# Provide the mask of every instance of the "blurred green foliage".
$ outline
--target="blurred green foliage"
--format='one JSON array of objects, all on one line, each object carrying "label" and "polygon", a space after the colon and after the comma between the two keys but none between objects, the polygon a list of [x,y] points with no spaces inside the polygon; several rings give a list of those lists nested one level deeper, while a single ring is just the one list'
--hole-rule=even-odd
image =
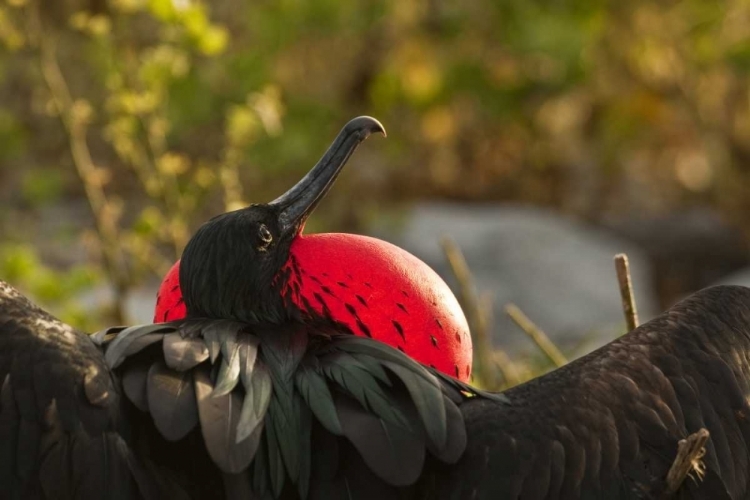
[{"label": "blurred green foliage", "polygon": [[[364,146],[309,228],[357,231],[398,202],[433,197],[468,200],[513,200],[549,205],[594,221],[609,214],[661,212],[692,204],[711,203],[730,220],[750,229],[750,82],[750,4],[744,1],[713,2],[702,0],[615,3],[596,0],[553,2],[534,0],[447,2],[439,0],[210,2],[189,0],[1,0],[0,5],[0,229],[0,247],[6,256],[37,247],[33,265],[18,273],[12,257],[4,257],[3,277],[51,301],[62,299],[84,283],[66,270],[82,264],[94,282],[114,284],[118,303],[135,284],[165,273],[196,226],[212,214],[253,201],[267,201],[285,190],[311,166],[340,127],[353,116],[371,113],[385,123],[390,138]],[[46,296],[40,283],[58,280],[60,295]],[[40,222],[52,214],[66,220],[50,228]],[[118,305],[106,320],[126,320]]]}]

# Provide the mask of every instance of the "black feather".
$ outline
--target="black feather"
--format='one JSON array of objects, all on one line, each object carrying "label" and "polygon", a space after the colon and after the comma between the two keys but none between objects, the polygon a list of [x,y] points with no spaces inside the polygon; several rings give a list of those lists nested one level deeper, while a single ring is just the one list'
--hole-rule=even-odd
[{"label": "black feather", "polygon": [[297,481],[299,474],[300,434],[300,424],[302,408],[297,397],[293,393],[279,390],[279,384],[275,384],[275,389],[268,409],[266,429],[272,429],[276,445],[285,465],[292,483]]},{"label": "black feather", "polygon": [[17,490],[19,484],[15,481],[16,459],[16,452],[18,444],[18,429],[20,417],[14,401],[12,385],[11,384],[10,373],[5,375],[3,383],[0,389],[0,482],[3,486],[3,491],[7,493],[11,498],[16,497],[20,498],[20,491]]},{"label": "black feather", "polygon": [[326,431],[319,421],[312,421],[311,444],[313,450],[315,450],[315,456],[311,465],[313,482],[326,481],[333,480],[340,468],[339,457],[339,442],[345,442],[329,432]]},{"label": "black feather", "polygon": [[236,391],[219,397],[211,397],[214,388],[209,375],[209,368],[200,366],[193,370],[199,418],[203,437],[210,456],[221,470],[228,473],[238,473],[247,468],[254,456],[258,447],[259,439],[246,439],[237,443],[237,427],[240,417],[240,411],[242,404],[242,398]]},{"label": "black feather", "polygon": [[97,365],[92,363],[88,365],[84,379],[84,392],[88,400],[92,405],[101,406],[106,406],[113,394],[110,392],[111,382],[109,373],[99,369]]},{"label": "black feather", "polygon": [[128,398],[136,407],[142,411],[148,411],[147,377],[150,365],[143,363],[136,363],[125,368],[122,378],[123,389]]},{"label": "black feather", "polygon": [[208,346],[211,363],[215,363],[219,353],[223,352],[226,358],[231,358],[233,351],[236,349],[238,332],[245,328],[244,324],[229,320],[201,320],[202,325],[201,332]]},{"label": "black feather", "polygon": [[117,334],[116,338],[109,345],[105,353],[105,359],[110,368],[117,368],[125,358],[134,354],[163,338],[165,333],[170,333],[174,331],[174,327],[169,324],[154,324],[150,325],[141,325],[125,328]]},{"label": "black feather", "polygon": [[223,473],[222,477],[224,485],[224,498],[227,500],[252,500],[256,497],[253,492],[252,483],[249,474],[243,472],[238,474],[231,474]]},{"label": "black feather", "polygon": [[389,485],[372,472],[355,449],[348,443],[342,440],[340,448],[340,469],[334,478],[316,476],[311,486],[309,500],[389,500],[413,498],[402,490],[398,491],[394,487]]},{"label": "black feather", "polygon": [[440,450],[444,448],[447,440],[447,428],[446,409],[444,405],[442,391],[437,381],[432,375],[425,371],[428,377],[421,376],[403,364],[388,361],[383,363],[403,382],[411,397],[423,422],[428,437],[435,448]]},{"label": "black feather", "polygon": [[275,498],[278,498],[284,486],[285,474],[283,459],[280,452],[281,446],[275,433],[275,425],[267,425],[265,434],[266,438],[267,462],[267,468],[271,491]]},{"label": "black feather", "polygon": [[224,395],[234,390],[239,381],[240,375],[240,361],[237,348],[235,343],[235,347],[232,351],[229,358],[223,354],[220,367],[217,378],[213,396],[216,397]]},{"label": "black feather", "polygon": [[254,493],[264,498],[269,492],[270,488],[270,468],[268,451],[268,433],[262,433],[260,443],[253,462],[253,475],[252,473]]},{"label": "black feather", "polygon": [[246,388],[249,387],[257,357],[259,340],[255,336],[243,335],[238,338],[238,349],[240,365],[240,374],[243,384]]},{"label": "black feather", "polygon": [[284,327],[271,330],[267,329],[258,329],[257,334],[261,342],[261,350],[265,361],[272,373],[282,379],[290,380],[299,363],[306,351],[308,340],[308,331],[301,325],[285,325]]},{"label": "black feather", "polygon": [[248,438],[263,421],[270,402],[273,389],[271,377],[264,363],[258,358],[254,364],[254,368],[251,375],[244,374],[243,377],[250,377],[249,383],[245,384],[245,397],[242,406],[237,431],[237,439],[241,441]]},{"label": "black feather", "polygon": [[378,380],[374,375],[375,370],[367,369],[373,366],[383,369],[376,363],[370,363],[366,366],[347,353],[343,352],[334,352],[321,360],[321,367],[327,377],[336,383],[347,393],[353,397],[365,408],[374,412],[378,416],[405,429],[412,429],[411,423],[397,405],[393,405],[390,395],[385,393]]},{"label": "black feather", "polygon": [[221,343],[219,337],[219,333],[217,329],[206,328],[201,332],[207,346],[211,363],[214,364],[218,358],[221,351]]},{"label": "black feather", "polygon": [[353,400],[339,395],[335,402],[344,435],[355,447],[371,470],[390,485],[405,486],[415,483],[421,472],[425,456],[425,444],[413,433],[372,415]]},{"label": "black feather", "polygon": [[304,361],[295,375],[295,384],[297,389],[319,422],[330,432],[336,435],[341,435],[342,431],[341,427],[331,393],[323,377],[312,368],[308,366]]},{"label": "black feather", "polygon": [[204,341],[199,338],[185,338],[178,332],[166,334],[163,340],[163,344],[164,358],[167,365],[171,368],[178,371],[187,371],[208,359],[209,355],[208,349]]},{"label": "black feather", "polygon": [[188,372],[179,372],[169,369],[164,362],[157,362],[152,365],[148,373],[148,379],[147,388],[149,409],[155,425],[164,438],[170,441],[177,441],[186,436],[195,426],[198,422],[198,412],[192,374]]},{"label": "black feather", "polygon": [[312,432],[312,415],[309,409],[300,398],[299,393],[295,396],[298,401],[297,406],[300,410],[299,429],[299,476],[297,481],[300,498],[304,499],[307,498],[311,473],[312,450],[311,446]]},{"label": "black feather", "polygon": [[441,461],[445,463],[452,464],[459,460],[465,450],[467,442],[467,438],[466,429],[463,417],[459,409],[447,396],[443,396],[444,409],[446,409],[447,437],[444,447],[440,448],[435,447],[431,440],[428,440],[428,448],[433,455]]}]

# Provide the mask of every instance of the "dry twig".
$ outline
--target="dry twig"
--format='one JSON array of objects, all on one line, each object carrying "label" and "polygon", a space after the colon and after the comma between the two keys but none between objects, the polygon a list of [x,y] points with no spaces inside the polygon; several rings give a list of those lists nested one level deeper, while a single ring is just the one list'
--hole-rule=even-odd
[{"label": "dry twig", "polygon": [[666,478],[666,488],[661,498],[668,498],[676,492],[682,484],[686,478],[694,472],[698,479],[701,480],[705,473],[705,466],[701,459],[705,453],[705,445],[709,437],[708,429],[702,428],[700,430],[690,435],[686,438],[678,442],[678,450],[675,458]]},{"label": "dry twig", "polygon": [[614,258],[623,309],[627,325],[628,331],[635,329],[639,324],[635,300],[634,296],[628,258],[626,254],[621,253],[616,255]]},{"label": "dry twig", "polygon": [[496,372],[491,368],[498,365],[508,385],[514,385],[518,382],[517,371],[506,355],[507,363],[503,363],[503,357],[493,360],[493,348],[491,342],[491,299],[481,300],[477,292],[471,272],[459,247],[450,237],[444,236],[441,240],[441,245],[448,261],[450,267],[459,284],[459,298],[467,317],[474,347],[476,372],[482,383],[491,386],[496,379]]},{"label": "dry twig", "polygon": [[[481,357],[481,365],[489,367],[498,367],[504,379],[506,386],[511,387],[520,383],[521,381],[517,368],[505,351],[501,349],[495,349],[492,344],[490,336],[493,323],[493,305],[494,301],[491,292],[483,292],[479,298],[478,309],[478,320],[479,324],[476,330],[478,356]],[[495,372],[487,369],[481,375],[493,378],[481,380],[491,388],[501,387],[499,381],[495,380]]]},{"label": "dry twig", "polygon": [[540,328],[535,325],[515,304],[510,303],[505,306],[506,313],[536,344],[558,368],[567,363],[567,360],[557,347]]}]

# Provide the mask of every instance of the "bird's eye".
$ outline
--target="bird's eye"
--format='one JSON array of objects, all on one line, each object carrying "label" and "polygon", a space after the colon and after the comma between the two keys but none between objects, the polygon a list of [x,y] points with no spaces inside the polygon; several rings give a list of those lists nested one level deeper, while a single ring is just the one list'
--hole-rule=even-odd
[{"label": "bird's eye", "polygon": [[261,224],[258,231],[259,237],[262,243],[266,246],[271,243],[273,237],[271,233],[265,225]]}]

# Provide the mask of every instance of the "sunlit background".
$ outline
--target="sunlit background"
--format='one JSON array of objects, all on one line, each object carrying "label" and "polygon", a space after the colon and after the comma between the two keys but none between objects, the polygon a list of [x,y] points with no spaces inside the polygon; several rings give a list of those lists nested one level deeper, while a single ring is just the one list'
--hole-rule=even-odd
[{"label": "sunlit background", "polygon": [[522,366],[549,366],[539,349],[505,316],[504,305],[514,302],[572,358],[626,331],[611,257],[619,251],[629,254],[641,320],[647,319],[694,290],[719,282],[749,283],[750,189],[750,3],[743,1],[608,2],[601,0],[558,2],[525,0],[456,2],[440,0],[282,0],[201,2],[194,0],[0,0],[0,275],[56,314],[82,328],[94,330],[112,323],[150,321],[156,286],[198,224],[218,212],[272,199],[289,187],[313,165],[346,120],[365,113],[379,118],[388,131],[388,139],[372,138],[358,152],[308,226],[308,232],[343,231],[375,235],[396,242],[421,257],[456,286],[440,242],[445,234],[462,250],[471,269],[494,344]]}]

